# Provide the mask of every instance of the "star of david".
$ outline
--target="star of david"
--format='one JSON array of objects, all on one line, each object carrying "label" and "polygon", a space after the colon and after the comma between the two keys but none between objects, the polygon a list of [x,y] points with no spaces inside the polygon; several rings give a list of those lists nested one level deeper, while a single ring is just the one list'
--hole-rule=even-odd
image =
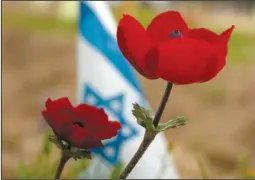
[{"label": "star of david", "polygon": [[127,121],[125,116],[123,115],[124,103],[124,94],[118,94],[115,96],[106,98],[102,97],[99,93],[94,90],[88,85],[85,86],[84,97],[83,102],[99,107],[102,107],[107,110],[115,116],[120,123],[121,123],[122,127],[117,136],[107,141],[104,141],[104,147],[97,148],[92,150],[92,154],[93,153],[97,154],[110,163],[110,164],[115,165],[120,162],[120,156],[119,158],[121,148],[123,144],[127,140],[137,135],[137,130]]}]

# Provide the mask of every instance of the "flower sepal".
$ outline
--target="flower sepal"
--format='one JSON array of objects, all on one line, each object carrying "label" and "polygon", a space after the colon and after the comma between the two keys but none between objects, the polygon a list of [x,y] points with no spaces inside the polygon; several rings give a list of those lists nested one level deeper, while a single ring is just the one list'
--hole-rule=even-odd
[{"label": "flower sepal", "polygon": [[71,146],[68,142],[65,141],[60,139],[57,135],[50,135],[49,137],[49,141],[50,141],[56,145],[62,152],[66,156],[72,157],[74,160],[83,159],[92,159],[91,153],[90,151],[86,149],[82,149]]}]

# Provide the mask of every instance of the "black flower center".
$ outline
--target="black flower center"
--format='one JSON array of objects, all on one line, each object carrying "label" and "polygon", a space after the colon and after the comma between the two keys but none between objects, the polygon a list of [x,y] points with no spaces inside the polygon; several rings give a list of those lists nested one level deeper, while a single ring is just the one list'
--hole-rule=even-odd
[{"label": "black flower center", "polygon": [[84,127],[83,123],[79,122],[74,122],[73,125],[76,126],[76,125],[80,127]]},{"label": "black flower center", "polygon": [[176,30],[175,30],[168,36],[171,38],[176,38],[181,37],[184,35],[180,32],[182,31]]}]

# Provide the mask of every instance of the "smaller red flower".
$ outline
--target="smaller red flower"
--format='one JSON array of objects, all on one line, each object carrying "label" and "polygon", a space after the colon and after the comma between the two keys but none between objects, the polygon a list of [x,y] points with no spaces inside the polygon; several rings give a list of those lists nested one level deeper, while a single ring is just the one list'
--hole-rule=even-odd
[{"label": "smaller red flower", "polygon": [[188,84],[208,81],[217,75],[222,70],[226,63],[227,49],[228,41],[235,26],[232,26],[219,35],[205,28],[199,28],[195,29],[189,28],[185,21],[178,11],[167,11],[158,15],[154,18],[146,29],[133,17],[125,14],[119,22],[117,30],[117,41],[120,49],[123,55],[138,72],[145,77],[151,79],[161,78],[169,82],[176,84]]},{"label": "smaller red flower", "polygon": [[68,98],[64,97],[53,101],[49,98],[47,99],[46,104],[46,109],[42,111],[42,115],[58,137],[59,139],[64,140],[73,146],[78,148],[85,149],[90,149],[98,147],[103,146],[102,140],[109,139],[117,135],[118,131],[121,127],[120,123],[113,121],[109,121],[108,116],[102,108],[97,108],[93,106],[86,104],[81,104],[76,107],[73,107]]}]

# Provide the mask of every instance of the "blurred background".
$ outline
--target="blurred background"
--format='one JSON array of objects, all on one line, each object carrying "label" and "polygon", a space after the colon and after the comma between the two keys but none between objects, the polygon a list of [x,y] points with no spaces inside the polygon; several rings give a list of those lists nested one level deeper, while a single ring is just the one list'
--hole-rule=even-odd
[{"label": "blurred background", "polygon": [[[206,27],[219,33],[228,28],[233,24],[236,26],[229,43],[228,65],[217,77],[208,83],[174,87],[171,97],[164,114],[163,119],[179,115],[184,115],[190,118],[189,124],[179,129],[168,131],[166,133],[179,173],[182,178],[201,178],[206,174],[211,178],[231,178],[255,176],[255,41],[255,1],[167,1],[143,1],[135,2],[121,1],[123,2],[113,1],[110,4],[117,21],[123,13],[133,14],[145,27],[157,13],[171,9],[178,10],[187,21],[190,27]],[[15,178],[32,176],[28,169],[38,173],[45,173],[47,164],[55,163],[46,161],[44,157],[40,156],[42,150],[47,153],[49,146],[44,143],[44,132],[45,126],[40,113],[44,106],[45,99],[50,96],[68,96],[74,103],[76,90],[76,53],[78,2],[49,2],[43,1],[19,2],[2,2],[2,60],[3,104],[2,138],[3,178]],[[166,84],[162,80],[151,81],[139,76],[147,97],[155,110]],[[79,172],[79,168],[85,168],[86,163],[79,167],[74,167],[68,176],[72,177]]]}]

